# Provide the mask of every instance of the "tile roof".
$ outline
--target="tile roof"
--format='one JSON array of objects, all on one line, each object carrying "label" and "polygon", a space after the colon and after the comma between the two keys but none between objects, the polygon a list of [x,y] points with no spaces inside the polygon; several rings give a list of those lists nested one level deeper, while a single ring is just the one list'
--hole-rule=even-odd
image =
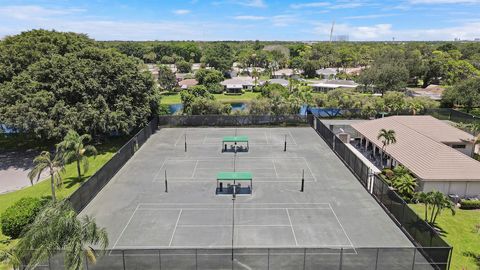
[{"label": "tile roof", "polygon": [[405,166],[414,174],[425,181],[480,181],[480,163],[466,155],[442,143],[445,141],[452,141],[467,138],[463,132],[445,123],[430,116],[394,116],[352,124],[351,126],[373,143],[380,148],[382,147],[382,141],[377,139],[378,133],[382,128],[395,130],[397,143],[388,145],[385,152],[391,156],[400,163]]}]

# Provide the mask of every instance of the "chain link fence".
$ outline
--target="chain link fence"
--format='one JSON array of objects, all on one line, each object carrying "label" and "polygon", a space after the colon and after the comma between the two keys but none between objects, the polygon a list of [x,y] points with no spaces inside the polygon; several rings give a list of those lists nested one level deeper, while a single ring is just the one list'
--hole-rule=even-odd
[{"label": "chain link fence", "polygon": [[142,129],[137,133],[125,144],[117,151],[114,156],[93,175],[78,188],[68,199],[75,211],[80,212],[98,193],[113,177],[120,169],[148,139],[158,128],[158,118],[155,117]]},{"label": "chain link fence", "polygon": [[273,125],[283,125],[287,126],[308,125],[307,116],[303,115],[196,115],[186,116],[180,115],[178,116],[159,116],[159,125],[162,126],[250,126]]},{"label": "chain link fence", "polygon": [[[215,249],[150,249],[108,250],[104,256],[99,256],[95,264],[83,257],[84,269],[93,270],[145,270],[149,269],[168,270],[208,270],[227,269],[238,270],[242,269],[263,270],[315,270],[319,269],[326,270],[402,270],[435,269],[446,269],[448,261],[444,261],[442,267],[434,268],[425,259],[420,248],[408,247],[404,248],[261,248]],[[37,269],[54,270],[65,270],[63,255],[59,253]]]},{"label": "chain link fence", "polygon": [[393,190],[388,185],[382,178],[371,173],[369,167],[330,130],[319,118],[315,117],[312,126],[328,145],[341,159],[357,178],[360,182],[371,194],[393,220],[419,249],[423,256],[437,269],[449,269],[449,263],[445,264],[445,262],[449,262],[452,248],[441,238],[437,231],[415,213],[401,197]]}]

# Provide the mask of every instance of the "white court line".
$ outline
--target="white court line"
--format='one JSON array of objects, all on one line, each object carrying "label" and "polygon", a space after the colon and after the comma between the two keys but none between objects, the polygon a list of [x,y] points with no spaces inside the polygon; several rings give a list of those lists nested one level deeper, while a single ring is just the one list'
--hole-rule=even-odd
[{"label": "white court line", "polygon": [[176,140],[174,145],[175,147],[179,144],[178,143],[183,136],[184,138],[187,131],[186,131],[182,133],[181,133],[177,139]]},{"label": "white court line", "polygon": [[165,158],[161,166],[155,175],[152,181],[153,182],[158,182],[157,180],[160,173],[161,173],[162,169],[163,168],[165,164],[168,159],[166,158]]},{"label": "white court line", "polygon": [[292,232],[295,242],[296,246],[298,246],[298,243],[295,233],[292,223],[288,209],[289,208],[285,208],[288,218],[290,225],[290,229],[291,227]]},{"label": "white court line", "polygon": [[[189,210],[208,211],[216,211],[220,209],[226,209],[224,210],[232,209],[227,207],[207,208],[198,208],[192,207],[188,208],[180,207],[182,208],[177,207],[173,207],[169,208],[163,207],[165,208],[142,208],[137,210],[140,211],[161,211],[182,210],[191,211]],[[238,210],[283,210],[287,209],[298,210],[329,210],[329,208],[322,208],[314,207],[316,208],[311,207],[313,208],[238,208]]]},{"label": "white court line", "polygon": [[120,239],[123,235],[134,216],[140,205],[139,203],[130,217],[128,221],[121,232],[114,244],[112,248],[113,250],[115,247],[118,243]]},{"label": "white court line", "polygon": [[178,225],[178,223],[180,219],[183,209],[180,209],[180,210],[175,226],[173,231],[172,234],[169,244],[170,247],[173,241],[174,236]]},{"label": "white court line", "polygon": [[[330,203],[313,203],[305,202],[307,203],[295,202],[290,202],[292,203],[287,202],[269,203],[256,203],[240,202],[236,202],[235,205],[286,205],[327,205],[330,209]],[[178,202],[180,203],[140,203],[137,205],[212,205],[223,206],[223,204],[213,203],[182,203]]]},{"label": "white court line", "polygon": [[[273,158],[272,161],[273,167],[275,171],[276,178],[280,178],[278,176],[277,168],[276,170],[275,160]],[[254,178],[256,178],[255,176]]]},{"label": "white court line", "polygon": [[[178,225],[178,227],[192,228],[201,227],[207,228],[226,227],[232,227],[232,225],[203,225],[199,224],[201,225]],[[235,224],[235,227],[290,227],[290,225],[249,225],[245,224],[243,225]]]},{"label": "white court line", "polygon": [[267,134],[267,131],[265,130],[264,132],[267,144],[267,145],[271,145],[270,144]]},{"label": "white court line", "polygon": [[295,139],[294,138],[293,134],[292,134],[290,129],[287,129],[288,133],[289,131],[290,136],[292,139],[295,145],[298,145]]},{"label": "white court line", "polygon": [[193,179],[198,165],[199,161],[200,160],[197,160],[193,171],[192,174],[191,178]]},{"label": "white court line", "polygon": [[331,205],[330,203],[329,206],[336,219],[340,226],[343,232],[347,238],[350,244],[350,245],[355,252],[356,254],[357,252],[351,240],[345,230],[342,224],[338,218],[334,210]]}]

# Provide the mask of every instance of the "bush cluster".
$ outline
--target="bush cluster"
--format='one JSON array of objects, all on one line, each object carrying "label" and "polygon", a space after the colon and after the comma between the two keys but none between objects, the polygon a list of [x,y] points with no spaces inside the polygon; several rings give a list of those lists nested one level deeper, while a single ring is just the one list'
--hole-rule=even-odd
[{"label": "bush cluster", "polygon": [[460,208],[463,209],[480,209],[480,200],[461,200],[460,204]]},{"label": "bush cluster", "polygon": [[47,201],[42,199],[29,197],[26,197],[19,200],[14,204],[5,210],[0,219],[1,229],[4,235],[8,236],[13,239],[15,239],[19,237],[24,229],[35,220],[36,215],[38,214]]}]

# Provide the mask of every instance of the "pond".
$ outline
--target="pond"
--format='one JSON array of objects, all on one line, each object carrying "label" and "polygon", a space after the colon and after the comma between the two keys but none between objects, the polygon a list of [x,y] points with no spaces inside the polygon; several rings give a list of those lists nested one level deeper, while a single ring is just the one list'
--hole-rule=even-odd
[{"label": "pond", "polygon": [[[238,103],[229,103],[232,107],[232,111],[242,111],[246,109],[247,107],[247,103],[242,103],[236,102]],[[183,104],[170,104],[169,107],[170,114],[174,114],[183,109]]]}]

